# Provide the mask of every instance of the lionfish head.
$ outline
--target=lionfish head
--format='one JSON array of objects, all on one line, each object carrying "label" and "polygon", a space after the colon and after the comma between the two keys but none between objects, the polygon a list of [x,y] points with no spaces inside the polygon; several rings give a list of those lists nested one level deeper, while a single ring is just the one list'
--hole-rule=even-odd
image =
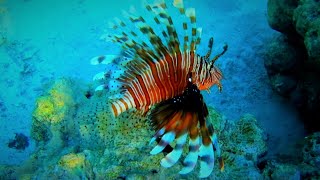
[{"label": "lionfish head", "polygon": [[213,85],[217,85],[220,92],[222,89],[222,85],[220,84],[220,80],[223,78],[222,73],[218,67],[216,67],[214,63],[227,51],[228,47],[226,44],[223,48],[223,51],[216,55],[210,60],[210,56],[213,44],[213,38],[210,38],[208,46],[209,50],[206,56],[202,57],[204,60],[200,61],[202,62],[202,66],[206,67],[202,69],[206,70],[203,72],[205,73],[200,72],[198,73],[194,73],[198,75],[196,78],[198,83],[197,84],[199,90],[205,90],[209,91],[209,90]]}]

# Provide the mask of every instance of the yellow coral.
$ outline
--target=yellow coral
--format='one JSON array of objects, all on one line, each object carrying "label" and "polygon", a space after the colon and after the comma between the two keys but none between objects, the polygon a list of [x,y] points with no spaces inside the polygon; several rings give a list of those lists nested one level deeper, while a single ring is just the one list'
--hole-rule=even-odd
[{"label": "yellow coral", "polygon": [[74,154],[76,153],[69,153],[71,154],[67,154],[63,156],[62,156],[59,162],[59,165],[64,168],[70,171],[80,168],[82,168],[85,164],[85,155],[82,153]]},{"label": "yellow coral", "polygon": [[73,102],[72,97],[68,94],[67,90],[65,93],[65,87],[61,87],[58,89],[59,85],[58,87],[52,87],[54,88],[50,90],[49,93],[52,98],[53,99],[55,104],[58,108],[62,108],[63,107],[67,104],[72,104]]},{"label": "yellow coral", "polygon": [[54,105],[51,98],[47,96],[43,96],[39,98],[36,103],[36,108],[33,115],[37,117],[39,118],[37,119],[51,119],[52,116],[55,110],[54,109]]},{"label": "yellow coral", "polygon": [[73,93],[69,86],[70,86],[68,81],[64,79],[61,79],[54,83],[54,84],[48,92],[48,94],[39,98],[36,103],[36,108],[33,114],[33,115],[37,121],[43,122],[58,123],[62,121],[68,113],[68,109],[75,104],[73,97],[72,98]]}]

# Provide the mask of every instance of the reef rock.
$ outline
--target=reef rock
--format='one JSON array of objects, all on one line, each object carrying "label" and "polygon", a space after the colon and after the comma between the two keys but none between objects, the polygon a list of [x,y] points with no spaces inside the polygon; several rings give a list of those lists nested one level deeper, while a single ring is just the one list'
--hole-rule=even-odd
[{"label": "reef rock", "polygon": [[282,157],[280,156],[273,159],[269,159],[264,161],[260,161],[258,165],[263,172],[264,179],[320,179],[320,131],[305,138],[303,142],[300,144],[300,153],[298,153],[293,156],[286,157],[286,156]]},{"label": "reef rock", "polygon": [[280,35],[270,42],[267,47],[267,51],[266,58],[264,62],[264,64],[266,68],[269,75],[273,75],[281,73],[286,74],[292,74],[297,68],[298,62],[302,60],[303,60],[303,55],[298,51],[299,47],[294,46],[289,40],[288,38],[282,35]]},{"label": "reef rock", "polygon": [[293,23],[294,21],[296,31],[304,38],[304,43],[308,53],[310,63],[315,64],[316,64],[318,69],[320,66],[320,50],[319,52],[320,44],[320,2],[317,0],[302,0],[300,1],[299,2],[299,6],[294,10],[293,19]]},{"label": "reef rock", "polygon": [[313,134],[310,136],[306,137],[306,142],[303,148],[303,161],[308,164],[320,170],[320,132],[318,132]]},{"label": "reef rock", "polygon": [[298,0],[268,0],[268,5],[267,3],[268,11],[268,21],[270,26],[274,29],[280,32],[282,32],[288,34],[295,34],[295,30],[294,25],[292,19],[294,10],[298,5]]},{"label": "reef rock", "polygon": [[283,33],[283,36],[274,40],[267,49],[265,60],[265,66],[268,72],[271,84],[278,93],[291,99],[296,104],[300,111],[307,128],[312,131],[320,130],[319,122],[320,118],[320,112],[317,110],[320,106],[320,89],[318,84],[320,75],[320,5],[320,1],[314,0],[268,0],[268,21],[271,27],[279,32]]},{"label": "reef rock", "polygon": [[[198,179],[199,165],[197,165],[195,170],[186,176],[182,176],[178,174],[183,166],[182,162],[184,158],[168,169],[161,167],[160,162],[165,154],[149,155],[153,145],[149,145],[149,141],[154,133],[151,125],[146,117],[130,111],[126,112],[115,118],[108,107],[108,96],[107,92],[98,93],[88,98],[84,89],[89,88],[74,80],[63,78],[48,86],[48,91],[37,99],[33,117],[32,137],[36,142],[36,150],[24,164],[18,167],[1,167],[4,171],[0,173],[0,177],[9,177],[13,179],[117,179],[179,179],[183,178],[190,179]],[[262,175],[257,165],[258,160],[266,154],[267,150],[265,133],[256,120],[252,115],[244,115],[239,121],[229,121],[213,108],[209,106],[209,119],[212,123],[219,139],[225,164],[224,172],[220,172],[218,165],[214,166],[214,172],[209,178],[229,179],[240,178],[249,176],[255,179],[261,179]],[[186,156],[189,147],[185,145],[183,156]]]}]

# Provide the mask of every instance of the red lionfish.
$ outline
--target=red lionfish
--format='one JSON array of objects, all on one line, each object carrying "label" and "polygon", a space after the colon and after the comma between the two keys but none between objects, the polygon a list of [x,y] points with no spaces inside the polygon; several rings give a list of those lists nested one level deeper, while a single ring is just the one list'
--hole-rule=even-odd
[{"label": "red lionfish", "polygon": [[[121,33],[109,37],[112,41],[121,44],[125,55],[103,55],[91,59],[91,64],[117,64],[119,69],[111,72],[111,80],[97,87],[96,91],[105,89],[115,92],[110,104],[114,116],[118,116],[123,112],[133,108],[145,115],[154,106],[149,114],[151,123],[156,131],[150,142],[158,141],[158,145],[152,149],[151,154],[157,154],[161,152],[171,143],[176,140],[175,148],[161,160],[161,165],[167,168],[173,166],[181,157],[185,145],[189,136],[189,151],[183,162],[184,168],[178,173],[185,174],[192,172],[200,156],[200,178],[208,177],[212,172],[214,165],[214,151],[218,155],[221,171],[224,167],[217,138],[212,125],[208,120],[208,109],[199,90],[208,90],[212,86],[216,84],[221,91],[221,85],[222,73],[214,64],[217,59],[227,51],[227,45],[225,45],[223,51],[210,60],[213,43],[213,38],[209,39],[208,51],[205,56],[201,56],[196,53],[197,46],[200,44],[202,29],[196,27],[195,8],[189,8],[185,9],[182,0],[175,0],[172,5],[179,10],[181,17],[187,20],[180,25],[184,29],[183,43],[180,43],[172,17],[168,14],[168,5],[163,1],[152,5],[146,4],[146,9],[152,16],[155,25],[162,33],[156,34],[155,30],[144,17],[125,12],[128,23],[117,18],[112,26],[113,30],[117,30]],[[93,80],[102,80],[107,78],[110,74],[103,71],[95,76]]]}]

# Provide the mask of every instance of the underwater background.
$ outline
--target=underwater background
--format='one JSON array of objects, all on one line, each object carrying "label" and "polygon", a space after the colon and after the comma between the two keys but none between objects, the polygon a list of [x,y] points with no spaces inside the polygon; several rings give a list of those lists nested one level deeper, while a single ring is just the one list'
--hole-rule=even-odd
[{"label": "underwater background", "polygon": [[[180,164],[170,169],[162,169],[159,162],[163,155],[151,156],[148,143],[153,134],[146,118],[133,116],[130,122],[126,121],[127,115],[120,116],[118,121],[113,120],[107,111],[105,93],[91,98],[86,97],[97,87],[92,80],[93,76],[107,67],[90,65],[90,59],[98,55],[120,53],[120,47],[114,43],[102,41],[101,36],[112,32],[107,23],[114,18],[122,16],[122,10],[127,10],[134,6],[138,12],[143,8],[141,0],[100,1],[96,0],[47,0],[0,0],[0,149],[1,179],[43,179],[47,178],[76,179],[127,179],[149,178],[164,179],[197,178],[197,171],[182,177],[177,174]],[[228,43],[229,49],[216,63],[223,73],[222,92],[215,86],[211,88],[211,93],[204,91],[202,93],[207,104],[222,144],[222,153],[225,160],[225,171],[221,173],[216,166],[210,178],[223,179],[237,178],[244,179],[281,179],[320,178],[320,135],[316,133],[320,129],[313,124],[319,120],[316,114],[310,126],[315,128],[306,128],[306,123],[297,106],[302,100],[291,94],[298,93],[300,98],[305,96],[293,90],[306,78],[300,78],[301,74],[313,77],[318,77],[319,52],[311,51],[320,46],[319,34],[320,30],[319,22],[319,2],[311,0],[290,1],[289,6],[286,1],[248,0],[200,0],[184,0],[185,6],[196,8],[197,25],[203,28],[202,41],[198,50],[198,54],[205,54],[208,40],[214,38],[213,52],[220,52],[224,44]],[[270,62],[270,59],[291,59],[315,62],[310,71],[293,68],[287,70],[283,65],[305,67],[304,63]],[[303,28],[294,28],[290,21],[299,22],[299,11],[306,24]],[[319,102],[319,88],[312,88],[312,100]],[[272,17],[277,17],[281,23],[295,30],[290,31],[285,27],[273,24]],[[282,42],[297,43],[293,47],[275,43],[275,39]],[[287,21],[279,17],[284,14],[288,16],[294,12],[294,17]],[[305,81],[312,85],[319,81],[312,78]],[[290,75],[289,79],[278,78],[279,74]],[[316,103],[311,106],[316,109],[320,106]],[[312,18],[305,14],[309,10]],[[179,22],[172,13],[172,18]],[[298,49],[303,49],[299,55]],[[167,0],[167,4],[173,3]],[[305,28],[314,29],[309,31]]]}]

